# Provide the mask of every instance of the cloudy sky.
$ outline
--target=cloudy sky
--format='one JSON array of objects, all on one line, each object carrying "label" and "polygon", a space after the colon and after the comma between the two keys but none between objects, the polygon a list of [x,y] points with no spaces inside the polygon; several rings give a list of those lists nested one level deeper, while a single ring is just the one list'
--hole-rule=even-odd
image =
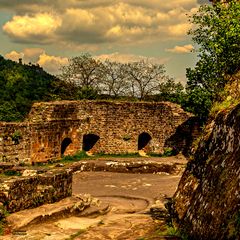
[{"label": "cloudy sky", "polygon": [[187,15],[194,13],[201,3],[207,2],[207,0],[172,0],[170,1],[158,0],[42,0],[0,0],[0,35],[1,43],[0,54],[8,58],[16,60],[22,57],[25,63],[31,62],[38,63],[48,71],[55,74],[61,64],[66,64],[69,57],[77,56],[84,52],[88,52],[101,59],[108,58],[114,60],[123,62],[132,61],[148,58],[155,63],[161,63],[165,64],[168,74],[174,77],[178,80],[184,81],[185,72],[185,68],[194,65],[196,58],[194,54],[189,52],[193,49],[192,43],[190,38],[186,33],[190,27]]}]

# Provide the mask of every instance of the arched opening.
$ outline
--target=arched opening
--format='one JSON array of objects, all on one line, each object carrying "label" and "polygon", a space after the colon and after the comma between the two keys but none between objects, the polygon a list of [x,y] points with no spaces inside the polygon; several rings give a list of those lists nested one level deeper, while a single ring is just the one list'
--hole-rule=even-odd
[{"label": "arched opening", "polygon": [[62,141],[61,146],[61,155],[65,155],[64,154],[67,148],[72,142],[73,141],[69,138],[66,138]]},{"label": "arched opening", "polygon": [[148,133],[144,132],[140,134],[138,138],[138,150],[143,150],[147,151],[146,150],[148,151],[150,149],[147,149],[147,147],[149,144],[152,138]]},{"label": "arched opening", "polygon": [[83,150],[87,152],[91,150],[100,138],[98,135],[92,134],[85,134],[83,137]]}]

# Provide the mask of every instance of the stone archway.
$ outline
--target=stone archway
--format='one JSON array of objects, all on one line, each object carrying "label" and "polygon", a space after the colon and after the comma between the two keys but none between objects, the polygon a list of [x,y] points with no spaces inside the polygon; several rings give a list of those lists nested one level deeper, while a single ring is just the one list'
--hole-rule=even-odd
[{"label": "stone archway", "polygon": [[144,132],[140,134],[138,138],[138,151],[150,152],[150,148],[149,145],[152,138],[148,133]]},{"label": "stone archway", "polygon": [[64,138],[61,144],[61,156],[64,155],[65,152],[68,147],[72,142],[73,141],[69,138]]},{"label": "stone archway", "polygon": [[92,134],[87,134],[83,135],[83,145],[82,149],[87,152],[88,152],[93,148],[100,138],[98,135]]}]

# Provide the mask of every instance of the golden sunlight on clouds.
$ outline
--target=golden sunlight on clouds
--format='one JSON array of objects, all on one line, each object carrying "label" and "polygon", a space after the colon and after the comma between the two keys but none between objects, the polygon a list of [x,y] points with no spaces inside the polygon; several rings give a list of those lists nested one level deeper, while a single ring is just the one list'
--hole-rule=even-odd
[{"label": "golden sunlight on clouds", "polygon": [[[18,62],[20,57],[21,58],[23,59],[23,63],[27,64],[31,62],[33,64],[38,64],[50,73],[55,74],[59,73],[59,70],[61,66],[69,64],[68,63],[68,58],[64,57],[55,56],[46,54],[44,50],[40,48],[27,48],[22,51],[23,52],[11,51],[12,52],[6,54],[5,57],[14,61]],[[124,54],[117,52],[109,54],[105,54],[94,56],[94,58],[103,61],[107,60],[124,63],[140,61],[145,60],[143,61],[148,61],[155,64],[164,64],[168,62],[169,58],[152,57],[148,57],[139,55],[129,54]]]},{"label": "golden sunlight on clouds", "polygon": [[55,31],[61,24],[61,18],[47,13],[37,13],[36,15],[28,16],[29,15],[19,16],[14,16],[12,20],[6,23],[3,27],[3,31],[5,31],[8,35],[16,40],[22,41],[25,42],[38,42],[42,41],[44,43],[49,41],[53,35]]},{"label": "golden sunlight on clouds", "polygon": [[15,51],[11,51],[11,52],[6,54],[5,56],[6,58],[11,60],[14,61],[18,62],[20,58],[23,58],[24,56],[24,54],[23,53],[19,53]]},{"label": "golden sunlight on clouds", "polygon": [[11,51],[11,52],[6,54],[5,57],[14,61],[19,61],[19,58],[22,58],[24,63],[30,63],[28,62],[37,63],[38,60],[40,55],[44,53],[44,49],[40,48],[26,48],[21,52]]},{"label": "golden sunlight on clouds", "polygon": [[110,61],[123,63],[134,62],[144,60],[148,61],[152,63],[159,64],[163,64],[169,61],[169,59],[168,58],[164,58],[150,57],[150,58],[143,56],[131,54],[122,54],[118,52],[114,52],[116,53],[108,54],[104,54],[96,56],[95,55],[95,59],[97,59],[101,61],[110,60]]},{"label": "golden sunlight on clouds", "polygon": [[170,49],[166,49],[167,52],[178,53],[191,53],[189,52],[193,51],[194,47],[190,44],[182,46],[175,46],[174,48]]},{"label": "golden sunlight on clouds", "polygon": [[38,64],[42,67],[47,71],[51,73],[56,73],[58,72],[60,67],[68,64],[68,58],[66,58],[55,56],[51,56],[44,53],[39,56]]},{"label": "golden sunlight on clouds", "polygon": [[[196,9],[197,4],[196,0],[174,0],[168,3],[157,0],[124,0],[120,1],[104,0],[98,1],[94,0],[88,1],[79,1],[75,0],[67,1],[59,1],[54,5],[53,1],[48,0],[39,2],[39,9],[42,9],[46,12],[37,12],[34,4],[29,0],[24,0],[24,5],[14,0],[16,4],[15,8],[18,15],[15,16],[3,26],[3,31],[12,39],[16,42],[22,42],[43,44],[50,43],[56,43],[63,46],[76,46],[90,44],[97,46],[100,44],[120,45],[125,44],[136,44],[143,41],[152,42],[161,40],[176,39],[184,38],[189,27],[186,15]],[[28,1],[28,9],[25,9]],[[51,9],[55,9],[53,14]],[[31,5],[33,9],[31,13]],[[0,2],[0,9],[2,4]]]},{"label": "golden sunlight on clouds", "polygon": [[55,56],[47,55],[43,49],[39,48],[26,48],[22,52],[10,51],[12,52],[6,54],[5,57],[14,61],[18,62],[20,57],[21,58],[22,58],[24,63],[27,64],[30,62],[33,64],[38,64],[42,67],[47,71],[53,74],[55,74],[59,72],[59,68],[64,65],[68,65],[68,58],[64,57]]},{"label": "golden sunlight on clouds", "polygon": [[184,35],[185,36],[190,29],[191,27],[192,26],[188,23],[179,23],[181,24],[172,25],[168,27],[168,31],[171,36],[180,37]]}]

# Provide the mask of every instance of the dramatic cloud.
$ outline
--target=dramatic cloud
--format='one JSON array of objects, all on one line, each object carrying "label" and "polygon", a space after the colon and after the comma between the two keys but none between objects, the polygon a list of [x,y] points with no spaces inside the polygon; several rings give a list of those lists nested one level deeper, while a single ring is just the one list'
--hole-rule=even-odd
[{"label": "dramatic cloud", "polygon": [[[89,52],[93,55],[100,55],[96,57],[102,60],[108,58],[113,61],[127,62],[144,60],[154,52],[154,56],[147,59],[157,63],[165,63],[170,75],[182,76],[186,73],[184,68],[194,65],[190,54],[185,54],[182,64],[178,64],[179,58],[176,54],[171,54],[171,59],[166,57],[167,52],[178,53],[184,53],[188,52],[192,49],[182,45],[186,44],[189,40],[186,33],[191,27],[187,17],[196,12],[200,4],[207,3],[207,0],[173,0],[169,1],[153,0],[64,0],[0,0],[1,27],[0,36],[2,43],[1,54],[16,61],[21,57],[26,65],[30,62],[39,64],[52,73],[58,72],[58,69],[61,64],[66,64],[68,59],[60,56],[75,56],[79,55],[83,52]],[[16,51],[16,49],[25,49],[21,51]],[[113,54],[103,54],[107,52]]]},{"label": "dramatic cloud", "polygon": [[13,0],[10,5],[8,0],[1,0],[0,4],[0,8],[10,9],[16,12],[15,16],[3,26],[3,30],[13,41],[23,43],[34,43],[41,44],[58,43],[58,45],[72,46],[87,45],[112,44],[112,45],[135,44],[146,42],[152,42],[161,40],[174,39],[181,39],[185,37],[187,31],[190,27],[186,14],[192,12],[198,5],[196,0],[173,0],[170,2],[165,2],[157,0],[124,0],[120,1],[108,0],[93,0],[89,1],[81,0],[57,1],[44,0],[38,1],[38,4],[31,0],[25,0],[21,1]]},{"label": "dramatic cloud", "polygon": [[22,16],[14,16],[12,20],[6,23],[3,27],[3,31],[4,31],[12,38],[16,41],[23,42],[37,43],[41,43],[43,44],[51,42],[53,39],[55,30],[61,25],[61,20],[59,17],[55,16],[45,13],[38,13],[38,14],[31,16],[26,15]]},{"label": "dramatic cloud", "polygon": [[36,63],[37,63],[39,59],[39,56],[43,54],[45,52],[44,49],[40,48],[27,48],[25,49],[24,49],[22,53],[24,58],[24,60],[27,64],[29,62]]},{"label": "dramatic cloud", "polygon": [[179,46],[175,46],[174,48],[170,49],[166,49],[167,52],[178,53],[189,53],[194,49],[192,45],[190,43],[189,45]]}]

